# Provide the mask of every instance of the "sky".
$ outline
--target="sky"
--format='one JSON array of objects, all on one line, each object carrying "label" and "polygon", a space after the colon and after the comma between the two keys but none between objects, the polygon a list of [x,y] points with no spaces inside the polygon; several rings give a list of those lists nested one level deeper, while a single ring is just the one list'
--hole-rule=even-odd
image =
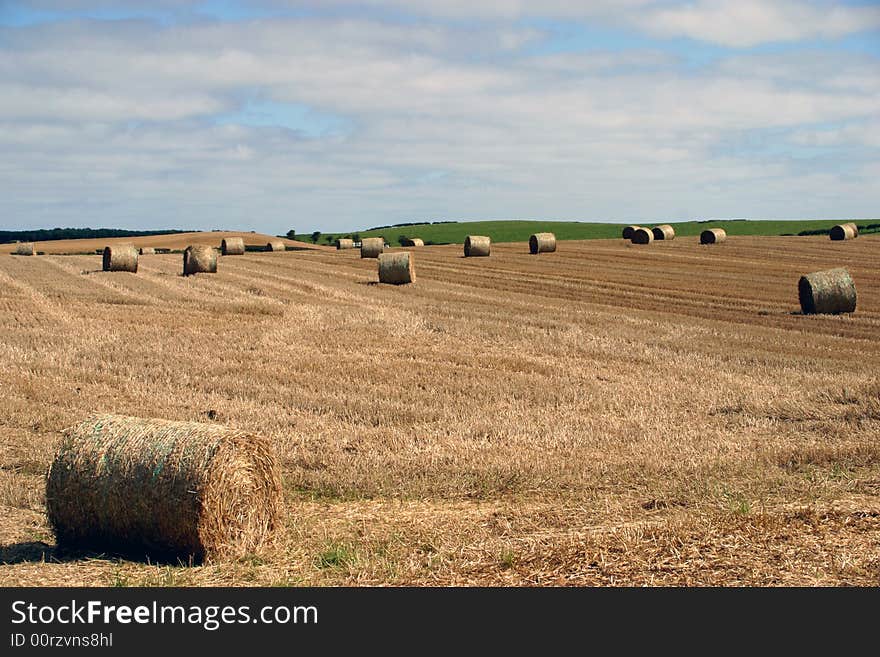
[{"label": "sky", "polygon": [[626,222],[714,219],[879,218],[880,209],[880,2],[830,2],[822,0],[592,0],[359,0],[128,0],[0,0],[0,229],[92,227],[254,230],[272,234],[346,231],[410,221],[518,219]]}]

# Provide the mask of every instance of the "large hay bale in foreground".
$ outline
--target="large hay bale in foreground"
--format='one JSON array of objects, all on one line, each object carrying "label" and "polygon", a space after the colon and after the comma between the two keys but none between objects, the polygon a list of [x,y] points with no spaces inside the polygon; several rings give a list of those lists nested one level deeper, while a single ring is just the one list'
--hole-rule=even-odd
[{"label": "large hay bale in foreground", "polygon": [[641,226],[631,225],[625,227],[622,232],[623,239],[627,240],[631,240],[633,232]]},{"label": "large hay bale in foreground", "polygon": [[266,247],[266,251],[271,252],[286,252],[286,246],[283,241],[278,240],[274,240],[267,243]]},{"label": "large hay bale in foreground", "polygon": [[554,233],[545,232],[531,235],[529,239],[529,249],[531,254],[555,252],[557,247],[556,238]]},{"label": "large hay bale in foreground", "polygon": [[243,255],[245,252],[245,247],[243,238],[239,237],[230,237],[222,240],[221,245],[221,251],[223,256],[234,255]]},{"label": "large hay bale in foreground", "polygon": [[361,258],[378,258],[380,254],[382,254],[384,250],[384,238],[379,237],[377,238],[364,238],[361,242]]},{"label": "large hay bale in foreground", "polygon": [[393,253],[384,253],[379,255],[378,260],[379,283],[396,284],[407,284],[415,282],[414,261],[414,255],[409,252],[397,252]]},{"label": "large hay bale in foreground", "polygon": [[183,254],[183,275],[186,276],[198,273],[217,273],[217,251],[213,247],[206,245],[190,245],[185,250]]},{"label": "large hay bale in foreground", "polygon": [[491,241],[489,237],[485,236],[468,235],[465,240],[464,245],[464,253],[465,257],[484,257],[490,255]]},{"label": "large hay bale in foreground", "polygon": [[14,252],[16,255],[33,256],[35,255],[35,244],[32,242],[21,242],[17,244]]},{"label": "large hay bale in foreground", "polygon": [[842,241],[855,238],[856,234],[855,230],[853,228],[852,224],[839,224],[841,225],[836,225],[829,231],[830,239],[834,241]]},{"label": "large hay bale in foreground", "polygon": [[653,232],[649,229],[643,227],[639,227],[632,231],[631,243],[636,244],[641,244],[643,245],[652,243],[654,240]]},{"label": "large hay bale in foreground", "polygon": [[156,252],[155,248],[151,247],[141,247],[139,250],[139,254],[142,255],[152,255],[156,253]]},{"label": "large hay bale in foreground", "polygon": [[673,240],[675,237],[675,230],[670,224],[664,224],[653,227],[652,230],[654,240],[665,241]]},{"label": "large hay bale in foreground", "polygon": [[142,556],[174,557],[195,560],[239,557],[255,552],[268,543],[282,520],[283,500],[277,464],[269,441],[252,433],[209,424],[148,419],[111,415],[94,415],[66,432],[48,474],[46,497],[48,517],[60,547],[104,551]]},{"label": "large hay bale in foreground", "polygon": [[724,242],[727,236],[725,230],[720,228],[715,228],[702,231],[700,238],[700,244],[712,244]]},{"label": "large hay bale in foreground", "polygon": [[420,247],[424,246],[424,241],[420,238],[405,238],[401,240],[401,246],[408,247]]},{"label": "large hay bale in foreground", "polygon": [[354,248],[354,240],[347,238],[338,238],[335,243],[337,250],[346,249],[350,249]]},{"label": "large hay bale in foreground", "polygon": [[799,280],[798,291],[801,308],[804,314],[831,314],[850,313],[855,311],[857,298],[855,285],[848,271],[843,267],[830,270],[816,272],[802,276]]},{"label": "large hay bale in foreground", "polygon": [[107,246],[103,249],[102,267],[104,271],[108,271],[115,272],[119,271],[136,273],[138,269],[138,250],[131,244],[119,244],[121,245]]}]

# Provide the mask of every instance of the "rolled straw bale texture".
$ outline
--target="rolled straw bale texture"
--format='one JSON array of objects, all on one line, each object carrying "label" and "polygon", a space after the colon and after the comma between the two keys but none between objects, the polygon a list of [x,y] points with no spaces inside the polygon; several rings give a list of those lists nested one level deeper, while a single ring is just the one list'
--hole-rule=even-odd
[{"label": "rolled straw bale texture", "polygon": [[186,248],[183,254],[183,276],[199,273],[216,273],[217,269],[217,251],[213,247],[206,245],[191,245]]},{"label": "rolled straw bale texture", "polygon": [[406,284],[415,282],[414,259],[414,255],[409,252],[397,252],[393,253],[384,253],[379,255],[378,260],[379,283],[398,284]]},{"label": "rolled straw bale texture", "polygon": [[798,284],[799,301],[804,314],[837,314],[854,312],[856,308],[857,297],[854,283],[848,271],[844,267],[808,274],[801,277]]},{"label": "rolled straw bale texture", "polygon": [[655,240],[663,240],[667,241],[675,239],[675,229],[669,224],[654,226],[652,229],[653,236]]},{"label": "rolled straw bale texture", "polygon": [[132,244],[119,244],[121,245],[106,246],[103,251],[103,271],[119,271],[136,273],[138,269],[138,251]]},{"label": "rolled straw bale texture", "polygon": [[266,246],[266,251],[273,252],[285,252],[286,248],[285,244],[281,241],[276,240],[268,242]]},{"label": "rolled straw bale texture", "polygon": [[653,232],[649,229],[640,226],[633,231],[631,240],[633,244],[649,244],[653,242],[654,238]]},{"label": "rolled straw bale texture", "polygon": [[490,256],[491,242],[490,237],[483,236],[470,235],[466,237],[464,244],[464,253],[465,257],[473,257]]},{"label": "rolled straw bale texture", "polygon": [[859,230],[857,224],[854,222],[849,222],[843,225],[849,225],[852,229],[854,238],[859,236]]},{"label": "rolled straw bale texture", "polygon": [[14,253],[17,255],[22,255],[31,256],[35,255],[35,244],[32,242],[21,242],[16,245]]},{"label": "rolled straw bale texture", "polygon": [[378,237],[380,238],[363,238],[361,244],[361,258],[378,258],[380,254],[382,254],[384,250],[384,238]]},{"label": "rolled straw bale texture", "polygon": [[714,229],[703,230],[700,236],[700,244],[713,244],[722,242],[726,240],[726,230],[718,228],[712,228]]},{"label": "rolled straw bale texture", "polygon": [[408,238],[401,241],[401,245],[405,247],[420,247],[424,246],[424,241],[420,238]]},{"label": "rolled straw bale texture", "polygon": [[156,252],[155,248],[151,247],[141,247],[139,250],[139,254],[142,255],[152,255],[156,253]]},{"label": "rolled straw bale texture", "polygon": [[243,255],[245,252],[245,247],[243,238],[239,237],[230,237],[222,240],[221,245],[221,251],[223,256],[232,255]]},{"label": "rolled straw bale texture", "polygon": [[830,239],[834,241],[840,241],[852,239],[856,236],[851,224],[841,224],[839,225],[835,225],[830,231]]},{"label": "rolled straw bale texture", "polygon": [[282,520],[282,493],[278,469],[270,443],[261,436],[216,425],[148,419],[111,415],[94,415],[66,432],[47,476],[46,497],[48,517],[60,547],[99,550],[128,554],[171,556],[195,560],[239,557],[256,552],[269,541]]},{"label": "rolled straw bale texture", "polygon": [[336,246],[337,250],[346,249],[350,249],[354,248],[354,240],[346,238],[340,238],[336,240]]},{"label": "rolled straw bale texture", "polygon": [[529,245],[530,253],[533,254],[555,252],[556,250],[556,239],[555,234],[547,232],[532,234],[529,239]]},{"label": "rolled straw bale texture", "polygon": [[626,240],[631,240],[632,238],[633,231],[640,227],[635,225],[631,225],[625,227],[622,232],[622,237]]}]

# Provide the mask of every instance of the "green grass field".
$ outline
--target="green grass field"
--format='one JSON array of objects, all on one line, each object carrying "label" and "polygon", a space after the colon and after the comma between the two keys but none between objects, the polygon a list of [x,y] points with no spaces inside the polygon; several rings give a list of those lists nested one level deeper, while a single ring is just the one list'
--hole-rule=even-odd
[{"label": "green grass field", "polygon": [[[356,231],[349,233],[322,233],[319,243],[329,243],[337,238],[358,235],[362,238],[383,236],[388,244],[396,245],[401,237],[419,237],[427,243],[439,244],[462,243],[468,234],[489,236],[494,243],[527,241],[530,235],[536,232],[554,232],[558,240],[606,239],[620,237],[625,224],[547,221],[480,221],[467,222],[423,224]],[[796,235],[805,231],[827,231],[836,224],[846,220],[771,220],[765,221],[737,220],[670,222],[675,229],[677,236],[698,236],[705,228],[722,227],[731,235]],[[861,232],[874,232],[880,230],[880,219],[868,220],[856,220]],[[310,240],[307,236],[297,235],[298,239]],[[655,224],[644,224],[649,227]]]}]

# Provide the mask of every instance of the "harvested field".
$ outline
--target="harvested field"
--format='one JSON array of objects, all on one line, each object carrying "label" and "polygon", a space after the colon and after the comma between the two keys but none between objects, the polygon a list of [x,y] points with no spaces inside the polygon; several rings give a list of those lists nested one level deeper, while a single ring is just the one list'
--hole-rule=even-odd
[{"label": "harvested field", "polygon": [[[412,585],[880,585],[880,236],[864,235],[855,241],[833,242],[826,237],[729,237],[721,249],[702,249],[695,239],[662,241],[645,250],[618,240],[570,241],[550,259],[530,256],[524,243],[493,244],[491,259],[462,258],[461,244],[419,249],[418,285],[376,285],[376,262],[322,248],[273,259],[257,252],[225,260],[216,276],[181,277],[179,254],[157,255],[141,261],[137,277],[100,272],[101,256],[0,257],[0,384],[6,392],[0,403],[0,585],[158,585],[391,584]],[[263,435],[273,441],[280,464],[287,511],[279,542],[268,555],[186,568],[56,552],[45,513],[45,475],[63,430],[93,412],[222,424]],[[849,315],[801,315],[797,291],[800,274],[846,266],[858,289],[858,311]]]}]

